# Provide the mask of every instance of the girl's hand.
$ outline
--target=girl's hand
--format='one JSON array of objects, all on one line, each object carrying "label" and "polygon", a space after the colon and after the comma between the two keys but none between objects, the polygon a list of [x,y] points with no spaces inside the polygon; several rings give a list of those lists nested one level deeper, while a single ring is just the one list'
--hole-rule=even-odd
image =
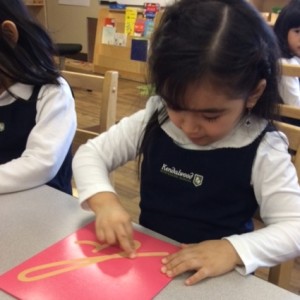
[{"label": "girl's hand", "polygon": [[96,225],[96,234],[99,241],[106,243],[110,245],[118,244],[124,250],[127,255],[131,258],[135,257],[135,251],[133,239],[133,232],[130,215],[126,211],[123,207],[114,193],[106,192],[102,192],[95,195],[88,199],[88,203],[91,209],[95,212],[96,216],[95,227]]},{"label": "girl's hand", "polygon": [[237,265],[241,265],[242,262],[234,248],[228,240],[210,240],[197,244],[181,245],[182,249],[162,259],[163,266],[161,271],[171,278],[187,271],[194,270],[197,272],[194,274],[185,281],[185,285],[191,285],[208,277],[214,277],[228,272],[234,269]]}]

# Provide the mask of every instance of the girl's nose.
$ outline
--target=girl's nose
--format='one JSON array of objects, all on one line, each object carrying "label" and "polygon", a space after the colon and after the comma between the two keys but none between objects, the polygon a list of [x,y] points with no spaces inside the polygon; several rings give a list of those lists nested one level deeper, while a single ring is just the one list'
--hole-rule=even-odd
[{"label": "girl's nose", "polygon": [[187,134],[188,135],[199,134],[202,130],[200,126],[195,122],[193,120],[187,119],[183,119],[181,125],[181,130]]}]

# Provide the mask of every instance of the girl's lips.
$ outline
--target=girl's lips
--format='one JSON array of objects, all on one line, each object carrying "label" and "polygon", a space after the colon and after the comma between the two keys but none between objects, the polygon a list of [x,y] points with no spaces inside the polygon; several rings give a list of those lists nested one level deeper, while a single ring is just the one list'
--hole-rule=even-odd
[{"label": "girl's lips", "polygon": [[202,142],[207,138],[203,137],[188,137],[190,141],[191,141],[196,144],[199,144],[197,143]]},{"label": "girl's lips", "polygon": [[194,140],[202,139],[205,137],[193,136],[188,136],[189,139]]}]

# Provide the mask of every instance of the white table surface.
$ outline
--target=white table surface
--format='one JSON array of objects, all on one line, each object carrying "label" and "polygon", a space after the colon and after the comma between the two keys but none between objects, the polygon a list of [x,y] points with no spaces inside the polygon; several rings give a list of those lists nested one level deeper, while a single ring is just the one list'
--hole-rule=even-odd
[{"label": "white table surface", "polygon": [[[93,214],[82,210],[79,206],[77,199],[47,186],[43,186],[38,188],[16,193],[0,195],[0,275],[70,234],[93,220]],[[183,283],[188,274],[181,275],[170,282],[155,298],[155,300],[186,300],[190,299],[221,300],[269,300],[299,300],[300,296],[287,291],[254,276],[243,277],[234,271],[219,277],[207,279],[193,286],[187,287]],[[164,237],[135,224],[135,228],[145,233],[151,234],[164,240],[169,240]],[[12,297],[0,290],[0,299],[13,299]]]}]

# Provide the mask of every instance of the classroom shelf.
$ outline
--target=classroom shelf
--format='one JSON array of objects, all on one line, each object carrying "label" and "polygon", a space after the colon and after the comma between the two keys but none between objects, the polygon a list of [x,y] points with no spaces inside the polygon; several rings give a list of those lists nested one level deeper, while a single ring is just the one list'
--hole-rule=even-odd
[{"label": "classroom shelf", "polygon": [[24,2],[32,14],[41,24],[47,28],[47,17],[46,6],[44,0],[24,0]]}]

